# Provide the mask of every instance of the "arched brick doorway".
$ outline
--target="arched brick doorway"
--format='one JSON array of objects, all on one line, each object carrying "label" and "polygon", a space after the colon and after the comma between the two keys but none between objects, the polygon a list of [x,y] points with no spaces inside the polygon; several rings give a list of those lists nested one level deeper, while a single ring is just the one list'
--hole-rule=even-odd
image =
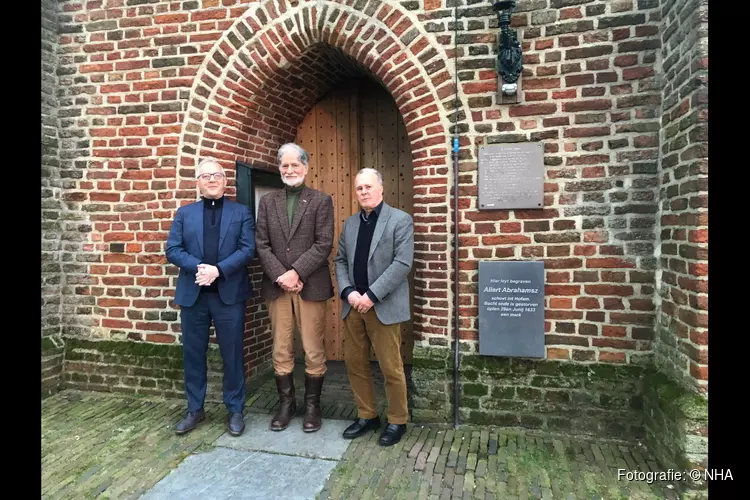
[{"label": "arched brick doorway", "polygon": [[[231,178],[236,160],[274,170],[275,152],[282,143],[295,140],[297,126],[314,105],[331,89],[352,78],[362,77],[378,81],[390,93],[403,119],[411,150],[415,231],[413,330],[415,343],[447,345],[451,313],[450,286],[450,130],[455,90],[445,53],[429,46],[420,26],[398,5],[369,2],[362,12],[342,2],[321,2],[292,6],[270,2],[248,10],[216,43],[196,76],[185,118],[180,143],[177,197],[189,202],[195,198],[194,168],[200,157],[211,155],[221,159]],[[246,365],[249,376],[270,366],[271,342],[267,314],[261,301],[257,298],[249,304],[246,331]],[[259,267],[250,269],[259,283]],[[235,195],[231,181],[228,195]]]}]

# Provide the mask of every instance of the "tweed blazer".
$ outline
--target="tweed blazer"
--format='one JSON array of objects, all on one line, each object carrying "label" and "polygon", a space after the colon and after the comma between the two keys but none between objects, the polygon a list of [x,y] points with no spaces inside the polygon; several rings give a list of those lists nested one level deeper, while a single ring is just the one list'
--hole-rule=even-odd
[{"label": "tweed blazer", "polygon": [[[383,203],[375,228],[369,250],[367,268],[369,289],[379,300],[373,305],[376,315],[382,324],[392,324],[406,321],[411,317],[408,275],[413,264],[414,241],[413,218],[405,212]],[[335,263],[337,284],[340,291],[354,285],[354,260],[361,218],[359,212],[346,219],[340,235]],[[342,299],[342,319],[346,317],[352,308],[346,299]]]},{"label": "tweed blazer", "polygon": [[328,261],[333,245],[334,230],[333,205],[331,196],[306,186],[300,193],[292,225],[289,225],[286,201],[286,189],[281,189],[267,194],[261,198],[259,204],[255,238],[256,248],[262,267],[261,297],[265,299],[274,299],[279,297],[284,290],[274,281],[290,269],[295,269],[304,285],[300,295],[303,300],[316,301],[325,301],[333,296],[333,286]]}]

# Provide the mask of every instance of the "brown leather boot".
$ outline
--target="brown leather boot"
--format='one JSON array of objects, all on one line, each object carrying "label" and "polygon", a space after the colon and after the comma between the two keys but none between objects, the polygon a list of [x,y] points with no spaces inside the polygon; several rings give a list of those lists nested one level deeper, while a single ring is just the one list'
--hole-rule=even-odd
[{"label": "brown leather boot", "polygon": [[306,373],[305,376],[305,411],[303,425],[303,432],[314,432],[320,429],[321,425],[322,413],[320,405],[320,399],[324,376],[312,376]]},{"label": "brown leather boot", "polygon": [[283,375],[275,375],[276,384],[279,395],[279,406],[271,422],[271,430],[276,431],[280,431],[287,428],[290,420],[296,412],[296,406],[294,386],[293,373]]}]

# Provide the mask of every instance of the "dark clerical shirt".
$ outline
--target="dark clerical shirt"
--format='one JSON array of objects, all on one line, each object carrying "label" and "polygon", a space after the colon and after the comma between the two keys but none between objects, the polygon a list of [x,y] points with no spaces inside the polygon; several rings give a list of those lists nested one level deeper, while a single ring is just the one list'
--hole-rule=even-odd
[{"label": "dark clerical shirt", "polygon": [[[203,222],[203,233],[204,255],[202,263],[216,266],[218,262],[218,255],[222,210],[224,198],[222,197],[217,199],[211,199],[203,198],[204,203]],[[201,286],[201,292],[218,292],[218,279],[223,276],[223,272],[219,269],[220,276],[209,286]]]}]

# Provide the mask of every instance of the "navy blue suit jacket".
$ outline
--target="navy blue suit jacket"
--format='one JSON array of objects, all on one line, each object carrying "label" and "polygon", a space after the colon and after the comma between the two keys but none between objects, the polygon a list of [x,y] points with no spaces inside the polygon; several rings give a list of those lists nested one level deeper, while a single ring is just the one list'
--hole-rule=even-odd
[{"label": "navy blue suit jacket", "polygon": [[[225,198],[222,209],[218,257],[218,264],[223,274],[217,280],[219,296],[223,303],[230,305],[252,298],[252,288],[246,267],[255,256],[255,243],[254,239],[255,225],[254,218],[248,207]],[[194,282],[198,267],[204,257],[204,236],[203,223],[204,205],[202,200],[179,208],[171,227],[166,246],[166,257],[169,262],[179,267],[179,272],[175,294],[175,303],[181,306],[193,306],[200,292],[200,286]]]}]

